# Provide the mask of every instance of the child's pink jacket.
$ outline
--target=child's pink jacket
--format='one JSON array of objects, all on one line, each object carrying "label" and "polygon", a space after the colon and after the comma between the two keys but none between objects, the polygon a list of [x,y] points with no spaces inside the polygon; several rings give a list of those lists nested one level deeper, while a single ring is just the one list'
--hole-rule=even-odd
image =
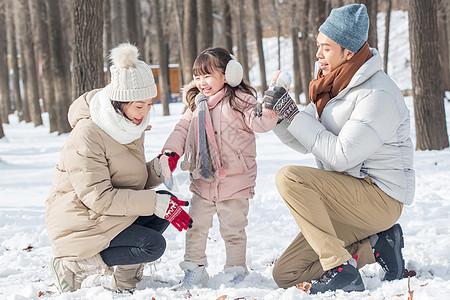
[{"label": "child's pink jacket", "polygon": [[[257,104],[255,97],[237,90],[235,95],[238,97],[248,104],[243,112],[244,116],[237,111],[232,109],[227,100],[223,100],[215,101],[214,96],[209,100],[209,108],[213,127],[220,154],[222,165],[226,172],[226,177],[216,181],[210,182],[202,178],[196,180],[191,176],[191,181],[190,190],[211,201],[221,201],[229,199],[244,198],[252,198],[254,194],[254,190],[257,172],[256,157],[256,145],[254,132],[267,132],[273,129],[276,125],[278,118],[276,114],[266,111],[261,118],[253,116],[253,110]],[[184,154],[186,137],[187,137],[189,126],[193,116],[193,112],[188,108],[168,138],[163,149],[176,152],[181,156]]]}]

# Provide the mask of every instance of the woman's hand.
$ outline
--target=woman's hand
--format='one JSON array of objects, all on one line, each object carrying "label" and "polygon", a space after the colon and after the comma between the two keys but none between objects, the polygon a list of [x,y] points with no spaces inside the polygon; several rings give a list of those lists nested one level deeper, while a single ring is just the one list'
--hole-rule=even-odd
[{"label": "woman's hand", "polygon": [[[176,228],[180,231],[184,229],[191,228],[193,221],[189,214],[184,211],[180,206],[188,206],[189,202],[180,200],[174,195],[168,191],[160,190],[155,193],[157,193],[155,213],[158,217],[163,218],[167,220]],[[166,207],[166,210],[162,212],[157,208]]]}]

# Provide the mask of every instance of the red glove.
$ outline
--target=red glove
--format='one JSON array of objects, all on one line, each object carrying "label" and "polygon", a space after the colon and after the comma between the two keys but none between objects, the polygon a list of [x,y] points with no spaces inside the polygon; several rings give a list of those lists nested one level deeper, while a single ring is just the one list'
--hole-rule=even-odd
[{"label": "red glove", "polygon": [[180,157],[176,152],[165,152],[158,155],[158,159],[159,157],[160,159],[163,154],[167,156],[168,158],[168,165],[170,169],[171,173],[172,172],[176,169],[177,163]]},{"label": "red glove", "polygon": [[165,194],[170,196],[169,204],[167,210],[164,215],[164,219],[168,220],[172,225],[180,231],[184,229],[191,228],[193,223],[192,218],[179,206],[188,206],[189,202],[185,201],[179,200],[176,196],[169,192],[164,190],[160,190],[155,192],[158,194]]}]

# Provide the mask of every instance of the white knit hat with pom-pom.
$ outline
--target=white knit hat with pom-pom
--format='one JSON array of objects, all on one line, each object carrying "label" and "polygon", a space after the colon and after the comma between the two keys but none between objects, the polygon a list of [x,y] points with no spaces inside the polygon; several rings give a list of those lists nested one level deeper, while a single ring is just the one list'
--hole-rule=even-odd
[{"label": "white knit hat with pom-pom", "polygon": [[111,82],[108,96],[110,100],[125,102],[138,101],[144,100],[156,97],[157,93],[157,89],[151,68],[144,62],[138,59],[139,55],[139,51],[137,47],[129,43],[122,43],[111,50],[110,57],[112,64],[110,68],[111,76]]}]

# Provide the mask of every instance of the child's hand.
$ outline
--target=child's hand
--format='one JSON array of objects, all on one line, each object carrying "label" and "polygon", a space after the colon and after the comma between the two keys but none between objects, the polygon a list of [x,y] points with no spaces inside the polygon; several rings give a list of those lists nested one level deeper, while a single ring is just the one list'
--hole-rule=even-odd
[{"label": "child's hand", "polygon": [[255,107],[253,111],[253,115],[258,117],[262,117],[263,113],[263,108],[264,110],[262,103],[258,103],[256,107]]},{"label": "child's hand", "polygon": [[180,157],[176,152],[165,152],[163,153],[162,153],[158,156],[161,169],[161,173],[164,184],[170,189],[171,189],[173,185],[172,176],[172,172],[176,169],[177,163]]},{"label": "child's hand", "polygon": [[276,115],[278,115],[276,111],[271,109],[266,108],[265,105],[266,103],[264,102],[262,103],[258,103],[254,110],[253,111],[253,115],[257,117],[273,118],[278,116]]},{"label": "child's hand", "polygon": [[[272,76],[271,82],[268,90],[272,90],[276,87],[283,87],[288,93],[292,81],[289,73],[285,71],[277,70]],[[266,117],[274,117],[275,113],[271,110],[267,110],[265,106],[265,105],[269,103],[264,102],[262,103],[258,103],[253,112],[254,115],[258,117],[262,117],[263,115]],[[269,105],[270,107],[270,102]]]}]

